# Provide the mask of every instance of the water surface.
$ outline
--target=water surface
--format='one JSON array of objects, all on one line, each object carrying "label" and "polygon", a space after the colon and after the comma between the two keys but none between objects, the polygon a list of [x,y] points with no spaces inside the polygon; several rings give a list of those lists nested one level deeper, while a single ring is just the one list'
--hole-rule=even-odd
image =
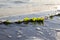
[{"label": "water surface", "polygon": [[[8,25],[0,24],[0,40],[56,40],[56,33],[55,29],[60,29],[60,20],[59,22],[60,18],[59,16],[55,16],[53,19],[49,19],[44,21],[44,25],[36,24],[38,23],[34,24],[33,23],[25,24],[21,23],[23,24],[12,24]],[[55,14],[57,12],[53,11],[47,11],[49,12],[44,12],[36,14],[24,15],[11,16],[7,17],[0,18],[0,20],[11,20],[12,21],[17,20],[21,19],[20,20],[24,18],[24,17],[28,17],[31,18],[36,17],[49,16],[50,12],[51,14],[54,13]],[[45,13],[45,14],[44,15],[44,13]]]}]

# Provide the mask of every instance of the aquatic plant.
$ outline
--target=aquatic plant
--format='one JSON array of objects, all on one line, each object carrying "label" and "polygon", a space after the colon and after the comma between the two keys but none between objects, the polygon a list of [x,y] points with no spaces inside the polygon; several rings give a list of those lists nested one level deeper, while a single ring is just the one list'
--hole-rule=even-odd
[{"label": "aquatic plant", "polygon": [[37,18],[37,22],[39,23],[43,23],[44,21],[44,17],[40,17],[42,18]]},{"label": "aquatic plant", "polygon": [[60,14],[57,15],[60,16]]},{"label": "aquatic plant", "polygon": [[42,29],[38,27],[35,29],[39,31]]},{"label": "aquatic plant", "polygon": [[2,23],[6,25],[10,24],[12,23],[8,20],[7,20]]},{"label": "aquatic plant", "polygon": [[26,21],[26,22],[30,20],[30,18],[26,17],[22,20],[25,21]]},{"label": "aquatic plant", "polygon": [[52,15],[48,17],[51,19],[53,19],[54,15]]},{"label": "aquatic plant", "polygon": [[36,22],[37,20],[37,18],[35,17],[31,19],[32,22]]},{"label": "aquatic plant", "polygon": [[20,20],[13,22],[9,22],[11,21],[7,20],[3,22],[2,23],[6,25],[13,23],[19,24],[24,23],[24,24],[28,24],[29,22],[34,24],[38,23],[41,24],[42,23],[43,25],[44,21],[44,17],[40,17],[36,18],[37,17],[30,18],[26,17],[22,20]]},{"label": "aquatic plant", "polygon": [[23,23],[28,24],[30,22],[30,18],[26,17],[23,19]]},{"label": "aquatic plant", "polygon": [[19,20],[16,22],[14,23],[21,24],[22,22],[23,21]]},{"label": "aquatic plant", "polygon": [[38,22],[43,23],[44,21],[44,17],[38,18],[34,17],[30,19],[31,18],[26,17],[25,19],[24,17],[23,23],[27,23],[31,22],[34,23]]},{"label": "aquatic plant", "polygon": [[60,16],[60,14],[56,14],[58,15],[54,15],[56,16]]},{"label": "aquatic plant", "polygon": [[38,23],[39,24],[43,24],[44,22],[44,17],[41,17],[37,18],[35,17],[31,19],[30,22],[32,22],[34,24]]}]

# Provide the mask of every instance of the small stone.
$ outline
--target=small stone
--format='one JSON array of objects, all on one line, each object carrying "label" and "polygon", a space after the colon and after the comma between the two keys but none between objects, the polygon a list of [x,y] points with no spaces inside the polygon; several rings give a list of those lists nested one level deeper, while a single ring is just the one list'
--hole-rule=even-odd
[{"label": "small stone", "polygon": [[13,36],[9,35],[7,36],[10,38]]},{"label": "small stone", "polygon": [[21,34],[23,33],[19,30],[18,29],[18,33],[22,33]]},{"label": "small stone", "polygon": [[35,29],[40,31],[40,28],[38,27]]},{"label": "small stone", "polygon": [[39,31],[38,32],[38,33],[43,34],[43,32]]},{"label": "small stone", "polygon": [[17,37],[19,38],[23,36],[19,35]]},{"label": "small stone", "polygon": [[32,37],[34,39],[37,37]]}]

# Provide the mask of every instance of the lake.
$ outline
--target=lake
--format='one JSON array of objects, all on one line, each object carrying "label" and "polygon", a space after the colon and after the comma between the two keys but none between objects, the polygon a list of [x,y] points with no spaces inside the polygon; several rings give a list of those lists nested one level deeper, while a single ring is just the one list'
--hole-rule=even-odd
[{"label": "lake", "polygon": [[[33,23],[25,24],[21,23],[23,24],[10,24],[8,25],[0,24],[0,40],[56,40],[57,34],[56,29],[60,29],[60,16],[57,16],[53,17],[53,19],[49,19],[44,21],[44,25],[41,25],[37,23],[35,24]],[[35,17],[42,17],[43,15],[43,17],[51,15],[52,13],[55,14],[56,14],[57,11],[45,11],[47,12],[42,12],[33,14],[19,15],[14,16],[2,17],[1,16],[0,20],[8,20],[12,21],[12,22],[17,20],[21,20],[26,17],[32,18]]]}]

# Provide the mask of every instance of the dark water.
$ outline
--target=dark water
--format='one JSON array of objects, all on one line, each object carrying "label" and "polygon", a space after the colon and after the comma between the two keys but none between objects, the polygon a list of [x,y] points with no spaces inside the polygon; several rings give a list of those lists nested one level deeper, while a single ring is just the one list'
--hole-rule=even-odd
[{"label": "dark water", "polygon": [[[27,24],[13,24],[7,25],[1,24],[0,27],[0,40],[56,40],[56,33],[55,29],[60,29],[60,17],[56,16],[52,19],[49,19],[44,21],[44,25],[36,24],[31,23]],[[7,19],[13,21],[17,19],[20,20],[18,19],[23,19],[25,17],[31,17],[29,18],[35,17],[39,17],[48,15],[50,13],[57,13],[55,12],[49,11],[51,12],[43,12],[41,15],[39,12],[36,16],[36,14],[27,15],[19,16],[13,16],[4,18],[0,18],[0,20],[6,20]],[[42,14],[45,13],[47,14]]]}]

